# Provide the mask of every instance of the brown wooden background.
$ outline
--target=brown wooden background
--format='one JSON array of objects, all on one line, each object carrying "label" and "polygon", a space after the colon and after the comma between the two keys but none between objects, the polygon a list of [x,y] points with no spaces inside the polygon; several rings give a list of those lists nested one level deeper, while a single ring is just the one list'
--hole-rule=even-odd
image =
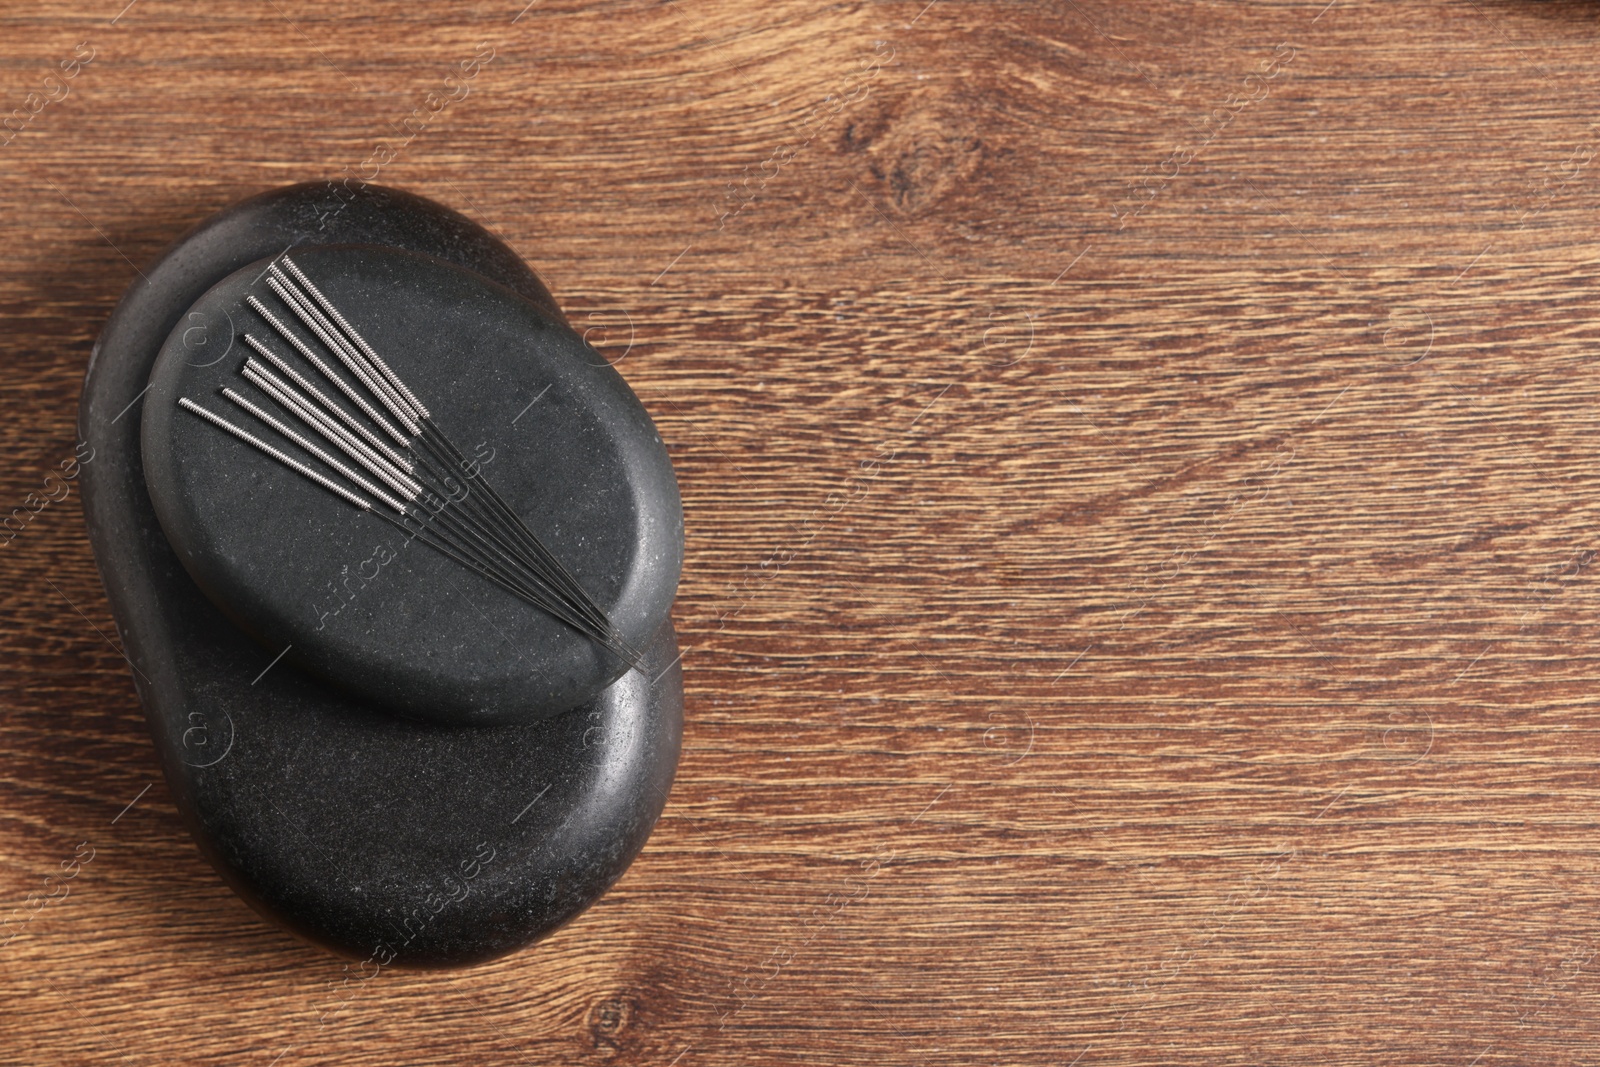
[{"label": "brown wooden background", "polygon": [[[685,494],[689,555],[677,612],[689,686],[686,748],[671,802],[644,855],[602,903],[541,947],[465,973],[395,973],[346,988],[341,963],[261,923],[198,858],[160,778],[87,544],[76,496],[43,509],[0,555],[0,911],[18,935],[0,951],[0,1061],[9,1064],[1080,1064],[1571,1064],[1600,1062],[1600,232],[1600,4],[1526,0],[1272,2],[667,0],[311,4],[302,0],[9,0],[0,11],[0,114],[21,107],[82,41],[95,57],[0,150],[0,513],[19,506],[73,447],[76,398],[91,342],[136,271],[198,219],[266,187],[354,170],[419,107],[427,119],[377,178],[457,206],[511,242],[628,377],[669,440]],[[428,94],[484,46],[494,50],[463,98],[428,112]],[[81,841],[95,851],[63,899],[29,910]]]}]

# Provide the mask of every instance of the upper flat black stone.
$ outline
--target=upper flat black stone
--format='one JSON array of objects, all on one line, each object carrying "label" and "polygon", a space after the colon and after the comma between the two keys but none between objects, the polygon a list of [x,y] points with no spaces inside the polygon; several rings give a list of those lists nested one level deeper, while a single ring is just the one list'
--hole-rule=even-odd
[{"label": "upper flat black stone", "polygon": [[[252,294],[307,343],[322,348],[263,283],[266,261],[249,264],[214,286],[183,315],[157,358],[142,406],[144,474],[161,526],[189,573],[218,607],[268,649],[364,699],[409,717],[472,725],[522,722],[564,712],[598,694],[627,668],[624,661],[569,625],[176,405],[180,395],[195,401],[327,474],[334,472],[219,394],[227,386],[281,418],[293,420],[239,373],[247,358],[261,359],[237,337],[245,332],[277,353],[355,417],[361,412],[299,355],[244,299]],[[621,377],[568,328],[513,291],[435,258],[367,245],[297,249],[292,258],[431,411],[433,420],[597,602],[631,645],[644,646],[661,626],[674,596],[682,559],[682,507],[668,456],[648,415]],[[318,446],[342,459],[332,445],[304,430]],[[319,353],[336,374],[344,370],[325,349]]]},{"label": "upper flat black stone", "polygon": [[230,621],[197,586],[168,543],[147,492],[140,445],[140,409],[159,349],[201,297],[230,274],[287,248],[362,242],[429,255],[481,275],[529,300],[551,323],[566,321],[536,276],[504,245],[454,211],[396,190],[320,183],[281,189],[241,203],[199,225],[129,288],[94,347],[79,413],[79,434],[93,448],[80,477],[90,538],[170,791],[202,851],[228,882],[260,913],[331,949],[380,965],[457,965],[487,959],[538,940],[594,902],[637,856],[665,803],[678,756],[682,725],[682,677],[670,623],[649,639],[644,672],[632,671],[575,710],[521,726],[444,726],[406,720],[273,655]]}]

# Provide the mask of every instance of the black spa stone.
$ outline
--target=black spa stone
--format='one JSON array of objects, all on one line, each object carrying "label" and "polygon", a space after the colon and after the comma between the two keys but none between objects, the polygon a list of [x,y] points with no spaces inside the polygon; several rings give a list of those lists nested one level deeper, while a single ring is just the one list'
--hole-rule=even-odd
[{"label": "black spa stone", "polygon": [[[559,336],[565,320],[536,276],[507,248],[473,223],[440,205],[395,190],[316,183],[278,190],[236,205],[189,233],[128,290],[91,355],[79,416],[79,434],[91,449],[80,476],[91,540],[170,789],[205,856],[252,907],[314,941],[377,966],[464,964],[494,957],[541,938],[594,902],[634,859],[663,808],[676,764],[682,725],[682,683],[676,644],[658,589],[675,584],[678,558],[670,530],[659,554],[643,551],[637,516],[676,498],[675,487],[640,485],[639,437],[583,389],[584,373],[551,362],[560,354],[603,362]],[[481,411],[459,400],[440,400],[440,422],[453,404],[465,423],[445,428],[476,445],[537,372],[569,383],[572,423],[595,435],[596,478],[623,480],[594,486],[607,503],[588,513],[543,508],[512,461],[495,485],[506,495],[520,494],[541,534],[565,545],[600,597],[626,615],[629,582],[657,588],[623,625],[646,651],[644,667],[607,684],[613,665],[594,681],[599,690],[571,710],[512,725],[447,725],[404,718],[429,715],[425,702],[384,691],[380,677],[337,685],[260,641],[279,637],[260,611],[276,594],[207,597],[168,541],[147,490],[139,427],[165,380],[150,374],[164,343],[190,329],[187,359],[173,381],[222,369],[233,334],[206,318],[221,304],[196,303],[238,271],[288,248],[338,304],[361,294],[334,292],[334,262],[390,281],[412,271],[456,289],[479,323],[515,324],[505,359],[527,361],[497,382]],[[216,453],[195,462],[248,472],[215,477],[220,501],[227,476],[251,479],[248,501],[287,494],[286,513],[333,536],[335,522],[372,523],[371,517],[295,497],[289,472],[248,467],[249,456]],[[484,667],[466,681],[515,703],[514,684]],[[579,514],[635,516],[632,528],[578,530]],[[201,513],[180,521],[209,521],[219,537],[244,537],[227,516]],[[414,581],[437,581],[416,543],[405,551]],[[205,480],[170,469],[168,490],[193,493]],[[581,663],[547,672],[582,690]],[[426,639],[427,626],[391,630],[396,642]],[[564,645],[552,638],[524,650],[532,661]],[[316,669],[329,674],[348,645],[325,652]],[[548,713],[553,686],[520,705]],[[469,572],[452,575],[470,612]],[[369,324],[375,335],[403,322],[398,314]],[[300,531],[287,532],[307,558],[315,553]],[[624,560],[625,579],[608,578],[609,560]],[[574,460],[562,479],[581,481],[582,462]],[[504,606],[478,593],[491,616]],[[372,581],[373,604],[389,593]],[[475,348],[460,359],[492,358]],[[169,424],[170,442],[188,433]]]},{"label": "black spa stone", "polygon": [[[295,364],[354,416],[360,414],[245,302],[252,294],[301,338],[316,343],[264,284],[267,260],[234,271],[191,306],[166,340],[142,403],[144,476],[164,533],[198,586],[243,630],[320,678],[409,717],[451,723],[510,724],[562,713],[593,696],[628,669],[626,662],[578,631],[379,518],[364,512],[177,404],[180,396],[270,438],[302,461],[316,461],[219,394],[227,387],[276,413],[273,402],[239,375],[247,358],[264,361],[236,336],[244,332]],[[681,505],[669,459],[650,419],[621,376],[569,329],[511,290],[432,257],[367,246],[321,247],[293,253],[292,259],[428,408],[433,420],[637,647],[647,643],[667,616],[683,559]]]}]

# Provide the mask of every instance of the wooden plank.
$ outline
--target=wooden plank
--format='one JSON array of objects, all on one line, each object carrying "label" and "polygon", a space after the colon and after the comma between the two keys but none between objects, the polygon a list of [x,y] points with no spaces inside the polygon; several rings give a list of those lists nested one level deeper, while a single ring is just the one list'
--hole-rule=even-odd
[{"label": "wooden plank", "polygon": [[[1588,3],[1436,0],[1191,3],[731,0],[212,4],[193,0],[62,0],[0,10],[0,112],[24,110],[1,140],[0,505],[16,507],[73,448],[76,395],[95,334],[137,272],[190,225],[241,197],[291,181],[370,170],[378,143],[396,148],[374,177],[462,208],[525,255],[652,410],[679,466],[690,538],[678,617],[689,695],[686,749],[670,806],[645,852],[612,894],[549,942],[491,966],[346,983],[341,963],[258,921],[198,857],[158,773],[73,497],[48,506],[0,555],[0,907],[18,935],[0,950],[0,1062],[732,1064],[1589,1063],[1600,1040],[1600,873],[1597,534],[1595,291],[1600,23]],[[38,905],[45,877],[78,856],[69,897]]]}]

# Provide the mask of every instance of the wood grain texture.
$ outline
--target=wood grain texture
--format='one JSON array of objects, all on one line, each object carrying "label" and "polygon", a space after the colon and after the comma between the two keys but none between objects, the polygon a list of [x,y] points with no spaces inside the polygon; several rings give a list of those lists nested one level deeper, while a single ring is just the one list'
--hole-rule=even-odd
[{"label": "wood grain texture", "polygon": [[[685,495],[689,555],[677,611],[689,690],[685,752],[671,802],[645,853],[603,902],[541,947],[475,970],[347,981],[341,964],[257,920],[199,858],[160,779],[73,497],[42,509],[0,553],[0,908],[16,936],[0,950],[0,1063],[527,1064],[1579,1064],[1600,1060],[1600,562],[1598,279],[1600,12],[1593,3],[1479,0],[1257,2],[674,0],[388,3],[25,0],[0,8],[0,108],[32,116],[0,149],[0,513],[18,506],[73,449],[76,397],[92,341],[124,287],[185,228],[244,195],[363,167],[380,141],[399,147],[376,178],[460,207],[523,253],[645,401],[670,445]],[[47,75],[84,41],[94,58],[32,115]],[[462,97],[430,111],[459,62],[493,49]],[[94,858],[46,904],[46,879],[86,841]]]}]

